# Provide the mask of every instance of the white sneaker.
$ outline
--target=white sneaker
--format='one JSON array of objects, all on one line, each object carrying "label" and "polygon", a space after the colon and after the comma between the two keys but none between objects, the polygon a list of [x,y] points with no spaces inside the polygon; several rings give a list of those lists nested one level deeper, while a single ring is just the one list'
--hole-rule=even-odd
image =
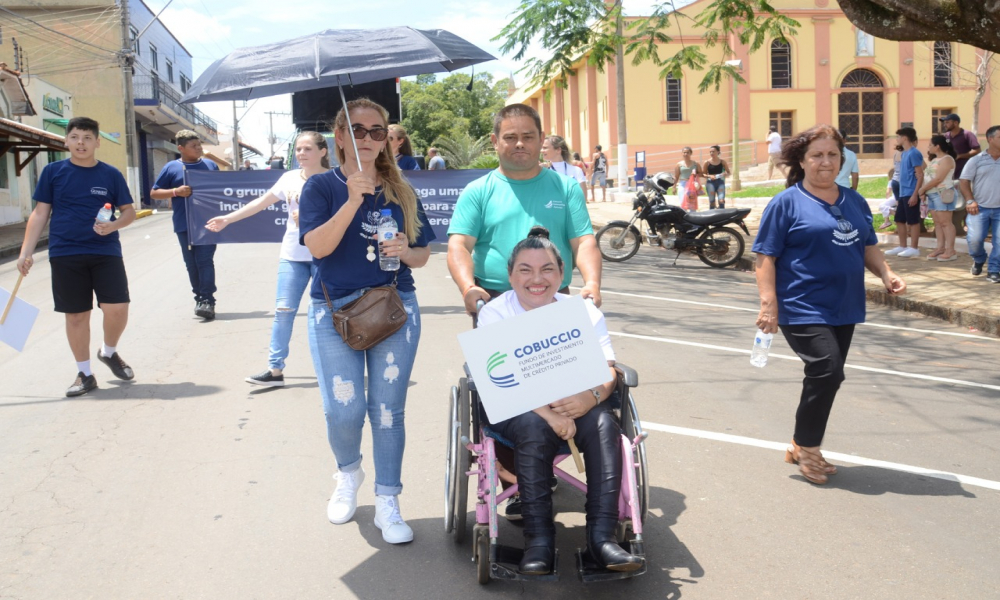
[{"label": "white sneaker", "polygon": [[885,251],[883,255],[890,256],[898,255],[907,250],[907,247],[898,246],[898,247]]},{"label": "white sneaker", "polygon": [[919,249],[915,248],[906,248],[901,252],[897,255],[901,258],[910,258],[919,257],[920,253]]},{"label": "white sneaker", "polygon": [[341,471],[334,476],[339,481],[328,505],[328,520],[334,524],[343,524],[351,520],[357,508],[357,493],[365,478],[365,471],[360,467],[355,471],[350,473]]},{"label": "white sneaker", "polygon": [[397,496],[390,496],[376,495],[376,513],[374,519],[374,525],[381,530],[384,541],[391,544],[407,543],[413,540],[413,531],[402,519],[400,514]]}]

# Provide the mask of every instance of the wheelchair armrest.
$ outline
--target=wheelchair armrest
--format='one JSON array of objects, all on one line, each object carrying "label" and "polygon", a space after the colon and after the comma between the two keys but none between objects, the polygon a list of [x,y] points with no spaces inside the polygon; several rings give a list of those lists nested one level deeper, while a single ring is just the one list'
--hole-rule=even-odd
[{"label": "wheelchair armrest", "polygon": [[629,388],[633,388],[639,385],[637,372],[630,367],[622,363],[615,363],[614,368],[618,375],[619,381]]}]

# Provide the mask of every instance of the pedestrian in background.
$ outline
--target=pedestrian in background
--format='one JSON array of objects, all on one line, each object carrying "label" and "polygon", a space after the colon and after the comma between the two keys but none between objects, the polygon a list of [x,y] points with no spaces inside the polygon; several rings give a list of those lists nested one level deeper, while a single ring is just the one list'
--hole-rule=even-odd
[{"label": "pedestrian in background", "polygon": [[446,170],[446,164],[444,159],[440,156],[437,148],[432,147],[428,149],[428,170]]},{"label": "pedestrian in background", "polygon": [[606,196],[608,160],[602,149],[602,145],[596,145],[594,154],[591,159],[592,170],[590,174],[589,181],[591,192],[591,201],[596,203],[596,185],[599,184],[602,190],[602,202],[606,202]]},{"label": "pedestrian in background", "polygon": [[[398,498],[403,488],[401,474],[405,437],[404,416],[409,381],[422,329],[412,270],[424,266],[430,255],[428,244],[435,236],[412,187],[403,178],[386,143],[388,114],[383,107],[367,99],[356,99],[340,110],[334,122],[336,153],[341,167],[309,178],[302,190],[300,213],[301,239],[315,258],[316,272],[312,286],[308,325],[310,347],[324,406],[328,439],[338,465],[337,485],[326,510],[329,522],[340,525],[351,520],[356,511],[358,491],[365,477],[362,462],[361,444],[366,415],[370,421],[375,469],[375,526],[381,530],[384,541],[394,544],[413,541],[413,531],[401,517]],[[369,288],[394,284],[408,316],[404,326],[381,342],[364,351],[351,348],[334,329],[333,313],[362,296]],[[394,239],[376,243],[374,238],[382,210],[388,210],[400,229]],[[375,252],[375,242],[381,256],[400,259],[398,271],[382,270]],[[345,109],[350,112],[351,128],[347,125]],[[355,137],[356,150],[348,136]]]},{"label": "pedestrian in background", "polygon": [[411,143],[405,128],[397,124],[393,124],[388,127],[389,132],[388,135],[389,146],[392,153],[397,164],[401,170],[421,170],[413,154]]},{"label": "pedestrian in background", "polygon": [[768,180],[773,179],[773,171],[776,166],[781,173],[783,177],[788,174],[781,162],[782,138],[774,124],[769,127],[769,132],[766,138],[766,142],[768,145]]},{"label": "pedestrian in background", "polygon": [[1000,126],[991,126],[986,133],[988,145],[986,152],[975,155],[965,164],[960,181],[960,188],[966,202],[969,252],[974,262],[971,271],[972,276],[980,275],[987,260],[984,242],[988,232],[992,238],[992,249],[988,257],[987,279],[994,283],[1000,283]]},{"label": "pedestrian in background", "polygon": [[903,150],[902,146],[896,145],[893,159],[893,166],[887,174],[889,181],[889,192],[885,201],[880,206],[880,211],[883,216],[883,222],[879,228],[879,230],[890,228],[892,222],[891,217],[898,206],[900,189],[899,184],[900,176],[901,158]]},{"label": "pedestrian in background", "polygon": [[587,192],[586,175],[581,169],[570,162],[571,157],[569,148],[562,136],[552,135],[545,138],[541,150],[542,156],[547,163],[547,167],[561,175],[573,179],[578,182],[585,197]]},{"label": "pedestrian in background", "polygon": [[208,230],[220,232],[229,225],[256,214],[278,202],[282,202],[286,212],[286,231],[281,244],[274,317],[269,347],[268,369],[244,379],[247,383],[268,387],[284,387],[283,372],[288,355],[295,317],[303,295],[314,273],[313,258],[308,249],[300,243],[299,226],[299,201],[304,184],[311,176],[324,173],[330,169],[327,139],[317,132],[308,131],[298,134],[294,145],[296,161],[301,168],[285,172],[266,194],[228,215],[211,218],[205,226]]},{"label": "pedestrian in background", "polygon": [[917,136],[915,129],[908,127],[897,129],[897,144],[903,147],[900,162],[900,191],[895,218],[899,243],[898,247],[885,252],[886,256],[898,256],[902,258],[911,258],[920,257],[919,245],[920,226],[922,222],[920,200],[917,190],[924,177],[924,161],[920,151],[916,148]]},{"label": "pedestrian in background", "polygon": [[167,163],[160,172],[150,194],[151,198],[159,200],[169,199],[172,210],[173,229],[178,240],[195,300],[194,314],[208,322],[215,319],[216,294],[217,290],[214,257],[217,248],[215,244],[189,245],[186,215],[187,199],[192,195],[192,188],[186,184],[185,171],[190,170],[219,171],[218,166],[214,162],[204,159],[201,138],[195,131],[181,130],[176,135],[175,140],[180,158]]},{"label": "pedestrian in background", "polygon": [[[133,380],[134,372],[117,351],[117,345],[127,324],[130,296],[118,231],[132,223],[136,217],[131,196],[125,179],[117,169],[96,159],[95,154],[100,145],[100,131],[98,122],[85,116],[69,119],[66,128],[66,144],[70,158],[45,165],[32,198],[37,202],[27,222],[24,239],[16,266],[22,276],[27,276],[33,264],[33,254],[43,229],[51,216],[48,249],[54,305],[54,310],[65,314],[66,333],[78,370],[76,378],[66,392],[67,397],[80,396],[99,387],[90,366],[90,320],[95,294],[103,315],[103,343],[96,356],[121,380]],[[109,222],[96,222],[97,215],[108,204],[119,209],[120,218],[109,215]]]},{"label": "pedestrian in background", "polygon": [[[843,164],[836,180],[837,185],[849,188],[856,191],[858,187],[859,177],[859,165],[856,153],[844,146],[844,159]],[[848,138],[842,129],[839,133],[846,144]]]},{"label": "pedestrian in background", "polygon": [[284,170],[285,166],[284,159],[276,154],[269,160],[268,167],[269,170]]},{"label": "pedestrian in background", "polygon": [[906,284],[888,267],[879,248],[867,202],[856,191],[835,184],[843,161],[843,138],[829,125],[818,125],[789,139],[783,146],[781,161],[788,167],[787,189],[776,195],[764,209],[753,251],[757,254],[756,271],[761,307],[755,324],[766,333],[781,332],[789,345],[805,364],[805,376],[795,421],[794,435],[784,460],[799,465],[801,474],[812,483],[823,484],[838,470],[825,460],[820,449],[835,396],[844,378],[844,366],[856,324],[865,321],[864,268],[879,276],[890,294],[903,294]]},{"label": "pedestrian in background", "polygon": [[[974,156],[982,151],[976,134],[964,129],[960,126],[960,116],[953,113],[940,118],[945,137],[949,140],[956,152],[956,164],[954,179],[959,180],[966,164]],[[967,214],[963,197],[959,194],[952,217],[952,222],[956,229],[956,234],[965,233],[965,222]]]},{"label": "pedestrian in background", "polygon": [[957,260],[957,254],[954,247],[956,234],[952,219],[957,193],[954,187],[955,183],[952,177],[956,164],[954,148],[943,135],[935,135],[930,138],[928,156],[934,156],[924,173],[924,180],[918,190],[920,196],[925,197],[934,222],[934,228],[937,244],[935,249],[927,256],[927,260],[935,260],[944,262]]},{"label": "pedestrian in background", "polygon": [[721,148],[717,145],[712,145],[709,150],[710,158],[703,165],[703,172],[706,179],[705,188],[710,204],[710,208],[715,209],[718,202],[718,208],[725,209],[725,195],[726,191],[725,182],[725,177],[731,175],[731,171],[727,162],[721,158]]},{"label": "pedestrian in background", "polygon": [[685,146],[682,150],[682,158],[675,167],[674,178],[680,206],[686,210],[697,211],[698,197],[701,188],[700,179],[703,175],[700,165],[692,159],[693,149]]}]

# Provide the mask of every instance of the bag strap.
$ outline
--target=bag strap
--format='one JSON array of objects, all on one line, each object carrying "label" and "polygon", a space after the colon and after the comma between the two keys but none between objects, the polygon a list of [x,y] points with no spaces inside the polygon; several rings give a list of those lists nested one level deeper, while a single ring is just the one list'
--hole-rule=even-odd
[{"label": "bag strap", "polygon": [[[332,307],[332,303],[325,285],[321,279],[321,287],[324,294],[325,300],[328,307],[332,314],[335,312]],[[398,272],[394,277],[392,282],[389,285],[395,289],[397,285]]]}]

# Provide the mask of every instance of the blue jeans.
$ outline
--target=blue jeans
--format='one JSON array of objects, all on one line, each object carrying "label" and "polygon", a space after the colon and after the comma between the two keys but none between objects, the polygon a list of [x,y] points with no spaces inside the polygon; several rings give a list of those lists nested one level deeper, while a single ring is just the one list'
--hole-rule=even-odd
[{"label": "blue jeans", "polygon": [[708,179],[706,182],[705,187],[710,203],[710,208],[716,208],[716,200],[718,200],[718,208],[725,208],[725,180],[720,180]]},{"label": "blue jeans", "polygon": [[[310,305],[308,326],[310,348],[323,401],[329,443],[341,471],[354,472],[362,465],[361,442],[366,413],[371,423],[375,472],[375,494],[380,495],[396,495],[402,491],[401,468],[405,442],[404,415],[407,390],[420,336],[420,315],[415,292],[399,292],[408,316],[406,325],[387,339],[367,351],[358,351],[349,347],[334,329],[330,310],[324,300],[313,299]],[[332,302],[334,312],[362,295],[361,290]],[[365,387],[366,364],[368,373],[367,391]]]},{"label": "blue jeans", "polygon": [[214,307],[216,301],[214,295],[216,291],[214,257],[217,245],[188,245],[188,232],[177,232],[176,234],[181,247],[182,254],[188,273],[194,296],[196,302],[207,302]]},{"label": "blue jeans", "polygon": [[987,255],[985,250],[984,241],[988,232],[992,237],[992,249],[989,256],[987,269],[988,273],[1000,273],[1000,208],[989,208],[979,207],[978,214],[974,215],[967,215],[967,240],[969,252],[975,263],[982,264],[987,262]]},{"label": "blue jeans", "polygon": [[269,355],[269,369],[285,370],[285,360],[289,354],[289,346],[295,318],[303,294],[309,284],[314,271],[313,262],[291,261],[282,258],[279,263],[274,321],[272,327]]}]

